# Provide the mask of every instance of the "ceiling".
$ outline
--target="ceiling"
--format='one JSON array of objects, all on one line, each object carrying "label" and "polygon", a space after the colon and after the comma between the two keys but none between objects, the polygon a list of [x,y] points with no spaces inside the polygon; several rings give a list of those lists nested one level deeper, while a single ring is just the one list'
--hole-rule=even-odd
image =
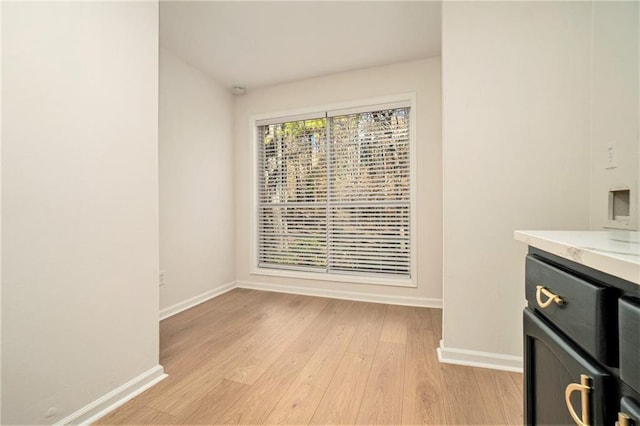
[{"label": "ceiling", "polygon": [[263,1],[254,2],[232,1],[187,2],[183,1],[162,1],[160,5],[160,44],[191,65],[202,70],[220,83],[230,88],[235,85],[243,86],[249,89],[328,74],[440,55],[441,37],[441,3],[433,1],[299,1],[295,2]]}]

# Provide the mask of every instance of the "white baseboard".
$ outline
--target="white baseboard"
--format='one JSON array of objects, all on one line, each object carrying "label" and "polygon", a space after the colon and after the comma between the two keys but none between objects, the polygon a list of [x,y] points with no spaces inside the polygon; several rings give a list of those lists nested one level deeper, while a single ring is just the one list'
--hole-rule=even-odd
[{"label": "white baseboard", "polygon": [[523,373],[523,361],[522,357],[486,352],[455,348],[445,347],[441,339],[440,346],[437,350],[439,362],[444,363],[485,368]]},{"label": "white baseboard", "polygon": [[235,284],[238,288],[242,288],[295,294],[357,301],[421,307],[434,308],[442,308],[442,299],[420,297],[398,296],[375,293],[368,293],[326,289],[310,287],[303,287],[255,282],[239,281]]},{"label": "white baseboard", "polygon": [[112,411],[167,377],[161,365],[157,365],[149,370],[87,405],[56,423],[56,425],[81,424],[91,424]]},{"label": "white baseboard", "polygon": [[236,288],[236,282],[231,282],[226,284],[225,284],[194,297],[160,310],[160,321],[188,309]]}]

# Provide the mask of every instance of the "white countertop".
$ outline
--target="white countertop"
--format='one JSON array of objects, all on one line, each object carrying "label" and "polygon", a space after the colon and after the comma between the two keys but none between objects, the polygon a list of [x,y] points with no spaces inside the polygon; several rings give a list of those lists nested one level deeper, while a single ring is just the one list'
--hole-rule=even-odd
[{"label": "white countertop", "polygon": [[575,262],[640,285],[640,232],[636,231],[515,231],[515,239],[528,245]]}]

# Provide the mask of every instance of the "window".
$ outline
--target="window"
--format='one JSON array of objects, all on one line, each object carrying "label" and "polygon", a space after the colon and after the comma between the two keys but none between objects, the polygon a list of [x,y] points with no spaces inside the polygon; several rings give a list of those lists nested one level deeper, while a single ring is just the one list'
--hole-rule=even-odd
[{"label": "window", "polygon": [[411,238],[410,107],[407,103],[329,112],[296,117],[257,121],[258,165],[258,195],[257,263],[260,268],[286,269],[331,274],[370,276],[407,279],[411,278]]}]

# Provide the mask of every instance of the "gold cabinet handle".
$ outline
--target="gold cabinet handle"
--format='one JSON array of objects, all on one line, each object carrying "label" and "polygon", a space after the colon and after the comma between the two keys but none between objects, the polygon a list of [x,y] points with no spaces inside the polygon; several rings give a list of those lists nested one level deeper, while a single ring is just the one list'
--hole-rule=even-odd
[{"label": "gold cabinet handle", "polygon": [[615,426],[631,426],[631,424],[630,417],[624,413],[620,412],[618,414],[618,420],[615,424]]},{"label": "gold cabinet handle", "polygon": [[[559,305],[563,305],[564,301],[561,297],[553,293],[542,285],[538,285],[536,288],[536,298],[538,305],[542,308],[546,308],[554,302]],[[547,296],[547,300],[543,302],[541,295]]]},{"label": "gold cabinet handle", "polygon": [[[583,374],[581,377],[581,384],[572,383],[567,386],[565,392],[565,400],[569,413],[578,426],[590,426],[590,417],[589,396],[591,388],[590,382],[591,382],[590,378]],[[575,391],[581,391],[582,418],[579,418],[571,402],[571,394]]]}]

